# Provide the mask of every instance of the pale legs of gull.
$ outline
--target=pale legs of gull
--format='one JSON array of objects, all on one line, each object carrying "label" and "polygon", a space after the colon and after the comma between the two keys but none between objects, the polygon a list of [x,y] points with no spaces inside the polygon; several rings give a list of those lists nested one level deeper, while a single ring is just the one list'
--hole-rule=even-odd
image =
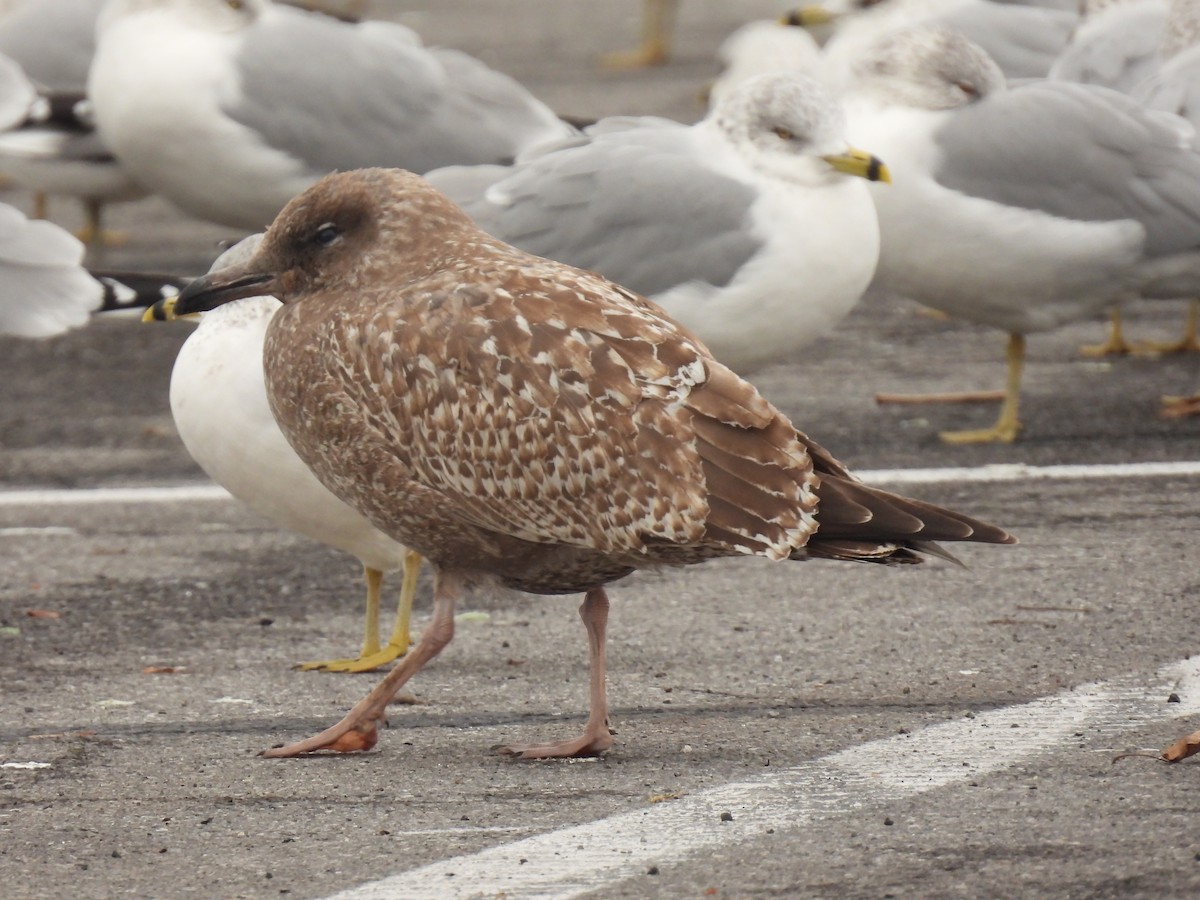
[{"label": "pale legs of gull", "polygon": [[1025,355],[1026,340],[1024,335],[1011,333],[1007,347],[1007,373],[1005,395],[997,421],[990,428],[975,430],[941,432],[939,436],[945,442],[953,444],[992,443],[1013,443],[1021,428],[1018,413],[1020,387]]},{"label": "pale legs of gull", "polygon": [[589,715],[582,734],[578,738],[550,743],[504,747],[505,751],[524,759],[558,758],[597,755],[610,748],[613,742],[607,719],[606,672],[606,631],[609,603],[606,593],[601,586],[588,591],[579,612],[587,631],[589,647],[589,692],[590,698]]},{"label": "pale legs of gull", "polygon": [[[90,249],[97,249],[107,246],[115,247],[124,244],[129,237],[123,232],[105,230],[102,226],[104,201],[94,198],[81,198],[84,210],[84,225],[73,234]],[[49,218],[49,206],[48,195],[41,191],[35,191],[33,197],[31,218],[44,220]]]},{"label": "pale legs of gull", "polygon": [[435,577],[433,613],[431,623],[423,632],[420,640],[396,667],[391,670],[384,679],[339,722],[315,736],[308,739],[263,751],[261,755],[268,758],[285,758],[325,750],[340,752],[366,751],[374,747],[378,739],[377,722],[386,721],[387,706],[402,687],[429,661],[436,657],[453,638],[455,604],[463,589],[463,578],[459,575],[438,570]]},{"label": "pale legs of gull", "polygon": [[1188,313],[1185,321],[1184,332],[1179,341],[1162,343],[1152,342],[1143,342],[1137,346],[1138,352],[1142,352],[1159,355],[1193,352],[1200,352],[1200,335],[1198,335],[1198,322],[1200,322],[1200,298],[1189,301]]},{"label": "pale legs of gull", "polygon": [[995,424],[989,428],[976,430],[941,432],[939,436],[943,442],[954,444],[983,443],[1013,443],[1021,428],[1018,413],[1020,384],[1025,354],[1025,336],[1020,334],[1010,334],[1007,349],[1007,371],[1006,388],[1002,391],[985,391],[927,394],[876,394],[876,403],[883,404],[962,403],[1002,401],[1001,413]]},{"label": "pale legs of gull", "polygon": [[1134,352],[1134,346],[1127,341],[1124,335],[1121,309],[1118,305],[1111,310],[1107,336],[1104,341],[1098,344],[1083,345],[1079,350],[1084,357],[1101,358],[1112,355],[1127,355]]},{"label": "pale legs of gull", "polygon": [[[412,651],[361,701],[339,722],[312,738],[264,751],[262,755],[269,758],[285,758],[325,750],[347,752],[371,750],[378,739],[377,724],[385,719],[388,704],[413,675],[440,653],[453,638],[455,603],[463,588],[463,580],[459,574],[437,571],[435,583],[433,619]],[[612,745],[612,737],[607,725],[607,702],[605,686],[605,652],[608,599],[603,587],[589,590],[579,611],[589,635],[590,713],[582,735],[578,739],[549,744],[505,748],[509,752],[527,758],[548,758],[599,754]]]},{"label": "pale legs of gull", "polygon": [[1200,299],[1192,299],[1189,303],[1183,334],[1179,340],[1171,342],[1161,342],[1145,341],[1134,344],[1127,341],[1123,335],[1120,308],[1115,308],[1111,314],[1108,338],[1101,344],[1083,346],[1080,351],[1086,356],[1093,357],[1134,354],[1145,355],[1163,355],[1200,352]]},{"label": "pale legs of gull", "polygon": [[607,68],[630,69],[641,68],[666,63],[669,53],[669,47],[680,0],[644,0],[642,31],[642,42],[636,50],[625,53],[617,53],[606,55],[602,61]]},{"label": "pale legs of gull", "polygon": [[405,555],[402,584],[394,626],[386,645],[380,645],[379,621],[383,572],[364,565],[364,574],[367,590],[363,648],[357,658],[313,661],[299,664],[299,669],[354,673],[371,671],[402,657],[407,653],[411,642],[410,632],[412,608],[422,557],[414,551],[408,551]]}]

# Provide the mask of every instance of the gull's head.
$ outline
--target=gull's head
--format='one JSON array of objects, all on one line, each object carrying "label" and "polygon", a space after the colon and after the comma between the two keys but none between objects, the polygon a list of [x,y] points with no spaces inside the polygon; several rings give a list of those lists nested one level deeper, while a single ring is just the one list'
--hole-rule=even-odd
[{"label": "gull's head", "polygon": [[747,166],[766,175],[806,185],[829,183],[845,175],[855,175],[874,180],[890,180],[882,162],[866,153],[850,147],[844,137],[845,123],[841,108],[828,88],[813,78],[797,73],[779,73],[758,76],[745,82],[723,97],[709,117],[733,151]]},{"label": "gull's head", "polygon": [[287,305],[336,288],[352,294],[382,282],[398,282],[435,270],[453,256],[462,237],[481,234],[465,213],[416,174],[398,169],[366,169],[328,175],[284,206],[249,258],[189,284],[175,303],[176,316],[203,311],[245,297],[271,295]]},{"label": "gull's head", "polygon": [[125,17],[138,14],[155,14],[166,16],[186,27],[203,29],[218,32],[232,32],[243,28],[254,22],[266,9],[267,3],[263,0],[108,0],[97,20],[97,31],[101,32],[114,22]]},{"label": "gull's head", "polygon": [[852,77],[852,92],[867,95],[887,106],[902,106],[930,110],[943,110],[961,107],[978,101],[991,94],[1005,89],[1006,81],[1000,68],[982,48],[956,32],[939,28],[914,28],[893,33],[873,45],[855,64]]}]

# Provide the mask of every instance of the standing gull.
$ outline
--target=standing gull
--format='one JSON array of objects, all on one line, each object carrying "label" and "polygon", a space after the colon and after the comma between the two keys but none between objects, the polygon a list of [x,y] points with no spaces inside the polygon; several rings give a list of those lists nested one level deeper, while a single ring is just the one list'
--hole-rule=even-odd
[{"label": "standing gull", "polygon": [[942,434],[951,442],[1013,441],[1019,433],[1018,398],[1026,335],[1099,314],[1125,298],[1184,296],[1200,284],[1200,157],[1181,140],[1178,119],[1150,113],[1122,94],[1100,88],[1055,81],[1031,82],[1006,90],[1000,70],[977,46],[951,31],[916,29],[887,38],[859,63],[855,85],[846,100],[850,137],[879,149],[895,172],[895,189],[875,192],[882,236],[878,284],[957,317],[1003,329],[1009,334],[1007,396],[996,424],[988,429]]},{"label": "standing gull", "polygon": [[96,54],[88,83],[100,134],[112,150],[144,183],[190,214],[234,227],[262,230],[289,199],[329,172],[385,164],[423,171],[442,165],[508,162],[525,148],[569,134],[573,130],[513,80],[459,51],[423,47],[417,35],[403,26],[378,22],[353,24],[260,0],[112,0],[100,16]]},{"label": "standing gull", "polygon": [[[1161,65],[1132,92],[1147,108],[1177,115],[1187,120],[1195,130],[1200,128],[1200,0],[1171,0],[1160,49]],[[1200,337],[1197,332],[1200,318],[1200,300],[1191,299],[1183,336],[1174,343],[1147,344],[1149,350],[1158,353],[1200,352]],[[1200,145],[1200,140],[1192,136],[1193,145]]]},{"label": "standing gull", "polygon": [[730,92],[704,120],[693,127],[655,118],[603,120],[578,139],[525,156],[514,167],[451,168],[430,173],[429,182],[465,208],[485,231],[528,252],[594,271],[648,297],[697,333],[725,363],[739,371],[794,358],[804,344],[827,332],[849,312],[871,282],[880,245],[877,218],[866,180],[889,178],[881,161],[847,144],[842,113],[826,88],[807,76],[785,73],[754,78]]},{"label": "standing gull", "polygon": [[[370,671],[405,655],[410,644],[409,625],[420,560],[325,489],[291,448],[277,426],[268,406],[263,375],[263,340],[269,321],[280,304],[271,296],[257,296],[204,313],[196,330],[181,347],[171,374],[170,405],[179,435],[190,455],[212,479],[244,503],[282,527],[356,556],[362,565],[367,588],[363,645],[358,657],[303,663],[300,668],[348,672]],[[381,643],[379,629],[380,593],[384,574],[403,568],[404,574],[394,627],[387,643]],[[262,236],[256,235],[228,250],[212,266],[214,272],[249,259]],[[172,318],[174,310],[173,297],[147,313],[147,318]]]},{"label": "standing gull", "polygon": [[102,228],[103,206],[109,203],[139,199],[148,193],[119,164],[94,131],[86,95],[87,76],[94,52],[97,17],[106,0],[16,0],[0,17],[0,52],[19,65],[41,94],[45,114],[33,116],[20,130],[0,136],[0,170],[19,184],[35,192],[35,216],[44,219],[48,210],[47,195],[76,197],[84,206],[85,224],[79,235],[89,245],[100,246],[117,238]]},{"label": "standing gull", "polygon": [[485,577],[533,594],[586,593],[581,612],[589,638],[591,709],[584,732],[578,739],[509,748],[526,758],[598,754],[611,746],[605,686],[606,584],[638,569],[749,554],[778,559],[828,558],[889,563],[916,562],[941,539],[1012,543],[1005,531],[954,512],[864,486],[655,304],[591,273],[529,255],[486,235],[455,205],[417,176],[398,170],[367,170],[330,176],[287,205],[250,261],[193,283],[178,299],[183,314],[269,291],[284,303],[268,328],[265,350],[267,389],[273,411],[289,441],[324,484],[383,530],[432,561],[436,572],[434,619],[410,654],[341,722],[316,737],[265,753],[276,758],[323,749],[345,751],[371,748],[389,699],[452,639],[454,604],[468,582]]}]

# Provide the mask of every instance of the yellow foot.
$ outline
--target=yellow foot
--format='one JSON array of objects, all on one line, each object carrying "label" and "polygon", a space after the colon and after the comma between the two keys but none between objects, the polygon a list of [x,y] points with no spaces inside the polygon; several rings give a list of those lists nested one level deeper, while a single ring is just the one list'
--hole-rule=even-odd
[{"label": "yellow foot", "polygon": [[1200,415],[1200,393],[1188,397],[1168,396],[1162,397],[1162,406],[1159,412],[1159,417],[1166,419],[1177,419]]},{"label": "yellow foot", "polygon": [[85,226],[74,232],[75,236],[88,247],[119,247],[128,243],[130,236],[128,232],[106,229],[97,230],[91,226]]},{"label": "yellow foot", "polygon": [[1097,344],[1081,345],[1079,351],[1082,356],[1090,358],[1101,358],[1112,356],[1131,355],[1139,351],[1119,334],[1111,334],[1104,342]]},{"label": "yellow foot", "polygon": [[1123,331],[1123,319],[1119,308],[1114,308],[1110,314],[1107,338],[1100,344],[1080,346],[1080,352],[1084,357],[1095,358],[1101,358],[1117,355],[1131,355],[1134,351],[1134,347],[1125,339]]},{"label": "yellow foot", "polygon": [[1155,356],[1191,353],[1200,353],[1200,340],[1194,335],[1186,335],[1178,341],[1161,343],[1148,341],[1138,343],[1134,348],[1134,352],[1139,355]]},{"label": "yellow foot", "polygon": [[668,51],[665,42],[657,42],[653,41],[644,44],[635,51],[607,54],[601,58],[601,65],[605,68],[616,70],[633,70],[666,64],[668,60]]},{"label": "yellow foot", "polygon": [[939,436],[942,441],[949,444],[958,445],[990,443],[1014,443],[1022,427],[1018,421],[1011,423],[998,423],[990,428],[974,430],[940,432]]},{"label": "yellow foot", "polygon": [[298,664],[297,668],[304,671],[317,670],[331,672],[358,673],[373,671],[405,656],[409,646],[389,643],[381,650],[355,658],[313,661]]}]

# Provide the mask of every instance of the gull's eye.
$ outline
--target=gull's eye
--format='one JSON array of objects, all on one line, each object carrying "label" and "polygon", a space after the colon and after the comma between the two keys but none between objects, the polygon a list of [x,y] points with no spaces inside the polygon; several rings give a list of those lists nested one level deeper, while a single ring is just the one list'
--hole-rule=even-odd
[{"label": "gull's eye", "polygon": [[981,95],[978,89],[975,85],[965,82],[956,82],[955,86],[965,95],[972,98],[977,98]]},{"label": "gull's eye", "polygon": [[782,140],[786,141],[790,141],[795,138],[795,134],[791,130],[781,126],[777,126],[771,129],[774,134]]},{"label": "gull's eye", "polygon": [[332,223],[325,223],[316,230],[313,235],[314,242],[324,247],[328,247],[338,241],[341,237],[341,229]]}]

